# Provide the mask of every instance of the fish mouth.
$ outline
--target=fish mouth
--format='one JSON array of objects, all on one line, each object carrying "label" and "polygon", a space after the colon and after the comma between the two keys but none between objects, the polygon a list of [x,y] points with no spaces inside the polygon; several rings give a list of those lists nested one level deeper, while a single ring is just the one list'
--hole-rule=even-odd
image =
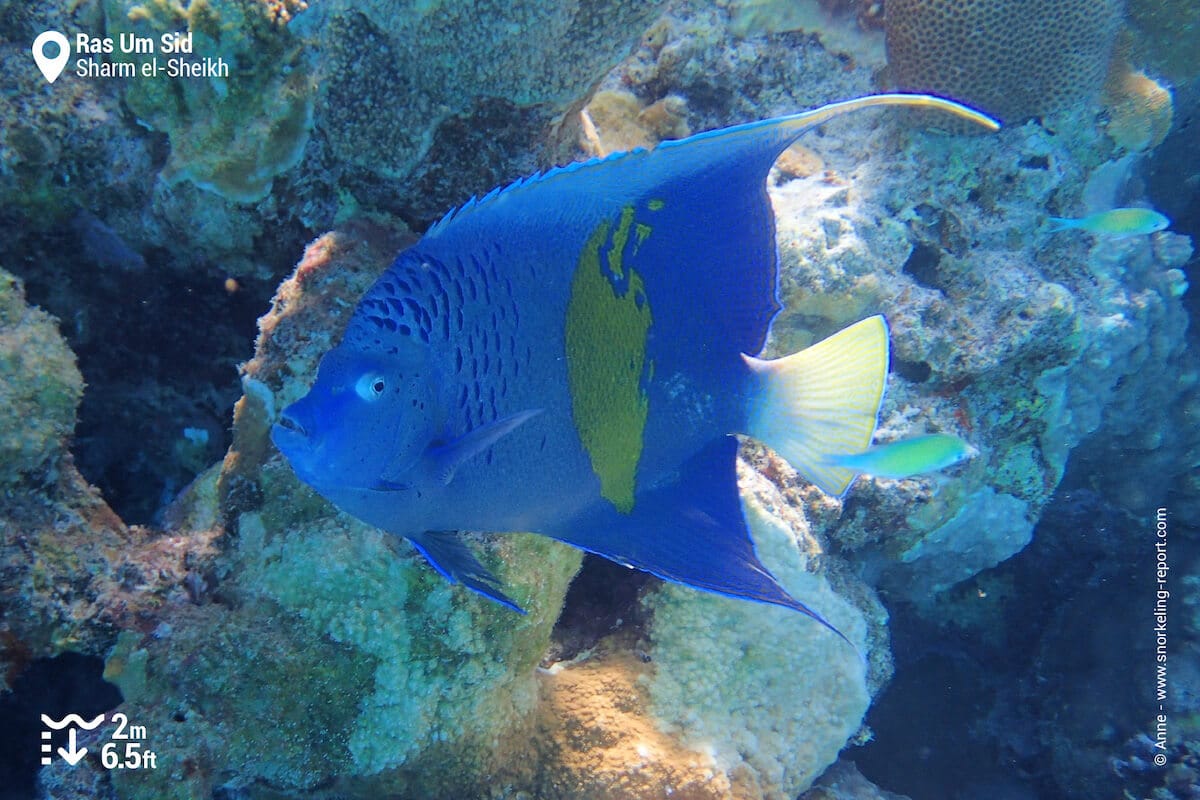
[{"label": "fish mouth", "polygon": [[281,414],[277,421],[271,428],[270,437],[275,446],[292,464],[295,469],[298,464],[311,459],[313,442],[307,429],[293,416],[286,413]]},{"label": "fish mouth", "polygon": [[274,445],[290,465],[296,476],[311,486],[316,486],[319,477],[313,466],[317,463],[317,455],[314,448],[314,443],[307,430],[296,418],[285,413],[281,415],[270,431],[270,437]]},{"label": "fish mouth", "polygon": [[300,436],[306,438],[308,437],[308,432],[301,423],[285,411],[279,418],[275,427],[287,431],[291,434]]}]

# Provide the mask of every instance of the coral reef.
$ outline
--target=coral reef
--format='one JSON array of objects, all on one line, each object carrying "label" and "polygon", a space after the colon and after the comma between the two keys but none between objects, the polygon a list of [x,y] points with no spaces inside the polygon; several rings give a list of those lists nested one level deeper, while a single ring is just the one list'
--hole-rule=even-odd
[{"label": "coral reef", "polygon": [[736,36],[742,37],[800,31],[818,36],[823,46],[831,52],[848,54],[864,65],[873,68],[881,67],[884,62],[883,40],[876,30],[883,18],[883,3],[864,0],[734,0],[728,4],[730,18],[728,28]]},{"label": "coral reef", "polygon": [[[357,296],[396,245],[368,228],[315,241],[263,324],[258,356],[247,367],[235,441],[220,478],[223,513],[239,542],[223,591],[257,613],[289,613],[298,632],[359,652],[373,667],[372,689],[352,688],[357,716],[335,722],[351,764],[344,772],[308,771],[299,753],[285,753],[271,765],[250,767],[222,745],[206,755],[205,770],[246,769],[278,791],[291,792],[317,779],[344,791],[468,791],[488,773],[496,787],[541,787],[547,797],[589,796],[619,786],[628,794],[707,784],[706,796],[787,796],[806,789],[858,729],[872,693],[889,675],[884,617],[868,587],[845,575],[826,553],[832,543],[850,560],[871,563],[892,594],[932,611],[934,598],[1023,548],[1080,440],[1097,430],[1119,430],[1123,392],[1179,392],[1157,370],[1176,370],[1181,357],[1177,268],[1188,256],[1172,233],[1090,248],[1086,239],[1040,239],[1032,250],[1023,236],[1050,210],[1030,206],[1030,196],[1071,205],[1098,163],[1084,160],[1100,133],[1058,138],[1031,124],[989,140],[949,141],[893,127],[882,114],[838,123],[811,148],[822,167],[788,168],[771,181],[783,267],[784,312],[773,333],[772,353],[795,349],[863,315],[883,310],[892,322],[896,367],[879,437],[885,440],[928,430],[954,431],[978,444],[984,455],[945,478],[859,481],[845,510],[799,485],[786,466],[753,448],[742,476],[762,555],[778,574],[858,642],[868,667],[840,642],[800,618],[668,586],[651,585],[641,602],[644,641],[610,641],[537,679],[529,677],[575,562],[545,551],[542,578],[528,571],[542,540],[491,539],[487,557],[514,587],[534,588],[536,618],[515,632],[439,581],[411,554],[392,555],[380,535],[330,513],[274,459],[265,436],[274,409],[296,397],[344,318],[345,302]],[[668,21],[665,35],[649,37],[613,80],[628,92],[602,100],[629,120],[669,95],[679,97],[681,125],[735,116],[742,97],[713,106],[710,60],[727,45]],[[437,666],[446,662],[477,670],[488,701]],[[838,62],[809,52],[805,59],[852,83]],[[753,99],[769,108],[795,100],[779,90]],[[149,683],[161,686],[172,656],[165,653]],[[504,666],[479,661],[484,652],[503,651]],[[486,731],[498,725],[506,745],[490,744]],[[1122,325],[1099,324],[1120,308]],[[1178,449],[1166,448],[1161,457],[1177,465]],[[452,620],[431,631],[428,618]],[[808,573],[819,554],[824,573]],[[525,750],[511,743],[532,736]]]},{"label": "coral reef", "polygon": [[[834,97],[848,97],[872,91],[871,74],[844,55],[826,50],[805,33],[793,32],[743,38],[729,33],[729,12],[704,3],[685,3],[662,16],[645,34],[631,55],[600,82],[595,95],[605,104],[609,90],[617,93],[613,111],[627,119],[666,101],[679,117],[671,126],[695,132],[815,107]],[[636,112],[626,97],[630,93],[637,99]],[[677,134],[665,131],[656,135],[668,138]],[[629,109],[622,114],[619,103]]]},{"label": "coral reef", "polygon": [[800,796],[800,800],[909,800],[905,797],[879,788],[866,779],[858,770],[853,763],[839,760],[823,774],[817,786]]},{"label": "coral reef", "polygon": [[808,788],[859,728],[870,701],[866,656],[884,651],[877,639],[868,645],[868,613],[877,627],[885,615],[877,604],[859,610],[843,597],[868,594],[841,584],[836,594],[825,575],[809,573],[806,566],[822,553],[803,516],[792,511],[775,486],[743,463],[739,480],[746,515],[763,561],[789,591],[806,601],[848,636],[860,652],[812,622],[787,611],[702,594],[677,586],[659,585],[642,600],[651,616],[646,628],[656,669],[648,687],[654,716],[685,743],[707,751],[726,774],[750,796],[791,797]]},{"label": "coral reef", "polygon": [[1128,0],[1126,15],[1127,40],[1131,58],[1134,62],[1166,77],[1177,85],[1182,85],[1200,76],[1200,53],[1195,45],[1196,37],[1200,32],[1200,7],[1190,0]]},{"label": "coral reef", "polygon": [[[202,390],[244,355],[225,332],[233,303],[257,306],[239,287],[267,293],[298,239],[340,217],[337,231],[313,242],[261,321],[255,357],[243,367],[231,449],[160,515],[160,530],[124,524],[79,473],[67,448],[83,381],[51,316],[27,305],[16,279],[0,272],[0,402],[15,409],[0,437],[0,661],[8,687],[32,659],[69,650],[108,655],[106,676],[123,690],[126,712],[150,728],[163,768],[153,772],[45,769],[43,796],[312,798],[402,796],[794,798],[890,797],[836,758],[874,733],[893,742],[877,760],[846,752],[881,787],[907,770],[919,798],[953,783],[969,796],[1112,796],[1119,780],[1146,796],[1186,795],[1197,774],[1197,586],[1194,530],[1173,527],[1172,731],[1168,769],[1148,770],[1150,689],[1133,674],[1151,654],[1127,633],[1145,626],[1143,513],[1168,497],[1176,520],[1196,507],[1200,376],[1186,347],[1189,238],[1173,231],[1119,240],[1044,231],[1045,217],[1077,214],[1119,176],[1121,203],[1147,202],[1132,174],[1171,121],[1157,62],[1135,56],[1150,78],[1114,70],[1105,121],[1084,104],[1103,76],[1116,4],[1042,3],[987,42],[945,24],[948,0],[889,0],[889,34],[922,32],[892,48],[896,74],[966,64],[961,97],[1014,119],[1055,111],[1056,118],[967,139],[930,135],[900,113],[871,113],[832,122],[783,158],[769,180],[782,264],[782,306],[767,353],[786,354],[870,313],[888,315],[894,355],[878,441],[943,430],[967,438],[982,454],[945,474],[892,480],[861,477],[844,499],[823,497],[766,448],[745,442],[738,474],[761,557],[788,587],[844,631],[859,651],[799,615],[638,578],[597,636],[552,630],[581,555],[538,536],[480,536],[473,544],[531,614],[520,618],[444,581],[405,543],[340,515],[296,480],[266,436],[277,409],[301,394],[358,297],[416,227],[468,193],[522,172],[576,137],[573,109],[587,108],[586,142],[598,153],[804,108],[872,89],[868,58],[821,27],[746,21],[749,9],[782,10],[776,2],[676,3],[587,98],[590,83],[658,6],[617,2],[507,5],[465,26],[462,10],[431,1],[321,4],[283,28],[268,12],[298,6],[234,1],[80,3],[61,25],[70,34],[104,24],[139,33],[186,26],[215,51],[244,59],[256,99],[215,82],[124,87],[128,108],[163,133],[143,133],[122,114],[119,86],[64,78],[51,91],[28,76],[27,32],[50,26],[55,3],[0,4],[0,220],[7,228],[0,259],[25,270],[30,296],[59,315],[102,412],[93,412],[76,455],[135,481],[170,473],[169,495],[222,449],[224,390]],[[128,452],[96,445],[106,425],[149,431]],[[88,362],[108,350],[127,360],[152,340],[146,359],[88,374]],[[1181,27],[1190,4],[1132,2],[1134,27],[1152,4]],[[188,326],[228,348],[189,360]],[[868,14],[876,3],[826,0],[800,9]],[[961,13],[1002,15],[1016,4],[967,1]],[[874,720],[863,716],[892,677],[894,637],[897,675]],[[161,363],[191,380],[164,390]],[[1038,97],[1005,90],[1027,77]],[[569,108],[558,142],[545,132]],[[240,139],[234,110],[254,120]],[[1174,65],[1193,55],[1163,48]],[[327,88],[310,90],[319,65]]]},{"label": "coral reef", "polygon": [[953,517],[928,533],[911,547],[900,554],[900,561],[908,567],[903,570],[902,582],[892,584],[893,590],[917,598],[933,597],[962,581],[1003,561],[1024,548],[1030,542],[1033,532],[1033,520],[1028,517],[1028,504],[1010,494],[998,493],[990,486],[985,486],[963,500]]},{"label": "coral reef", "polygon": [[[182,772],[127,773],[119,786],[126,797],[190,796],[209,793],[226,775],[258,780],[275,791],[294,792],[321,782],[344,781],[346,794],[474,792],[505,767],[531,721],[537,693],[534,674],[580,554],[542,538],[512,536],[490,542],[484,553],[530,613],[521,618],[443,581],[414,550],[337,513],[298,482],[268,444],[273,409],[300,392],[345,319],[335,298],[355,297],[394,253],[396,238],[384,236],[372,243],[343,234],[326,236],[311,245],[294,278],[281,287],[273,314],[265,318],[258,357],[245,368],[247,392],[235,414],[235,441],[219,478],[219,498],[209,501],[237,536],[217,591],[224,603],[172,614],[170,639],[148,639],[137,647],[144,670],[125,697],[131,713],[167,722],[174,709],[197,707],[194,724],[160,746],[174,765],[193,764]],[[259,740],[253,720],[265,718],[296,731],[267,758],[253,755]],[[114,677],[131,658],[119,649],[109,658]],[[265,685],[248,677],[265,672],[277,678]],[[294,706],[295,686],[312,705]],[[196,676],[181,688],[177,675]],[[301,722],[310,713],[325,723]],[[232,693],[234,685],[260,687]],[[319,748],[308,737],[325,736]],[[226,638],[212,641],[214,629]]]},{"label": "coral reef", "polygon": [[663,140],[682,138],[691,134],[686,121],[687,108],[683,100],[673,96],[667,96],[643,108],[637,97],[630,92],[609,89],[595,93],[581,114],[585,147],[592,156],[603,156],[613,152],[631,150],[638,147],[648,148]]},{"label": "coral reef", "polygon": [[[249,782],[287,795],[324,784],[349,797],[387,793],[472,795],[499,784],[561,798],[650,795],[691,786],[703,797],[781,797],[807,787],[858,728],[869,702],[868,673],[855,648],[795,612],[706,596],[678,587],[658,587],[643,600],[650,640],[609,643],[605,658],[581,658],[536,675],[580,554],[547,538],[515,535],[483,539],[484,556],[530,614],[522,618],[442,580],[410,547],[335,512],[299,482],[267,443],[274,410],[299,393],[346,319],[336,299],[357,296],[396,246],[396,238],[361,229],[328,235],[312,243],[292,279],[280,286],[273,313],[263,318],[257,357],[245,367],[246,394],[237,407],[234,444],[222,467],[216,496],[195,498],[237,533],[213,594],[221,603],[175,609],[159,636],[124,635],[110,655],[106,674],[124,690],[126,712],[171,733],[154,744],[176,770],[120,774],[116,786],[123,797],[181,797],[209,793],[224,781]],[[867,638],[869,612],[875,643],[882,634],[882,611],[859,586],[865,613],[838,597],[825,579],[807,572],[820,546],[770,483],[744,467],[748,513],[764,556],[793,590],[801,592],[872,657],[873,669],[886,669],[886,652]],[[256,751],[261,718],[291,733],[268,756]],[[775,687],[770,713],[762,713],[762,686]],[[740,756],[749,740],[759,744],[756,754]],[[710,707],[700,718],[691,709]]]},{"label": "coral reef", "polygon": [[1172,92],[1140,71],[1132,68],[1123,59],[1117,58],[1113,63],[1104,87],[1102,100],[1110,115],[1106,131],[1114,143],[1127,151],[1136,152],[1151,150],[1163,142],[1170,131],[1174,116]]},{"label": "coral reef", "polygon": [[[149,523],[194,474],[172,458],[182,427],[205,427],[210,433],[209,460],[229,445],[225,411],[239,394],[234,366],[250,352],[254,320],[311,236],[353,216],[429,223],[452,206],[513,176],[549,165],[545,133],[627,49],[656,10],[656,3],[543,4],[539,9],[416,2],[316,4],[310,11],[294,0],[110,0],[83,3],[45,0],[0,8],[0,222],[9,233],[0,242],[0,260],[26,281],[34,301],[61,317],[90,387],[81,412],[81,435],[100,441],[80,455],[79,466],[128,521]],[[51,87],[30,64],[29,42],[47,28],[75,37],[136,35],[158,43],[160,34],[190,33],[192,54],[177,54],[193,65],[220,58],[231,76],[83,78],[70,69]],[[96,63],[166,66],[166,54],[117,53],[94,56]],[[160,359],[144,351],[148,339],[180,346]],[[153,413],[132,413],[129,394],[144,393]],[[227,298],[222,286],[231,277],[239,288]],[[146,442],[145,452],[132,452],[128,444]],[[338,38],[358,31],[366,40]],[[318,66],[324,94],[317,97]]]},{"label": "coral reef", "polygon": [[592,82],[622,56],[629,40],[648,25],[662,4],[621,0],[581,3],[532,2],[520,4],[489,2],[465,6],[420,0],[377,0],[365,3],[336,1],[318,4],[297,19],[297,26],[313,39],[322,59],[322,93],[317,117],[334,157],[376,175],[395,179],[409,176],[434,145],[440,126],[488,124],[487,138],[453,160],[478,158],[478,148],[516,122],[528,128],[540,124],[522,116],[518,109],[540,107],[535,116],[543,125],[584,94]]},{"label": "coral reef", "polygon": [[7,485],[55,468],[64,450],[65,441],[73,432],[77,407],[83,393],[83,382],[75,363],[75,358],[58,331],[56,321],[42,310],[27,306],[22,285],[14,276],[0,268],[0,406],[5,409],[0,438],[0,485]]},{"label": "coral reef", "polygon": [[[123,97],[141,123],[169,135],[172,153],[160,176],[171,185],[185,179],[236,202],[256,202],[268,196],[274,178],[299,163],[313,122],[314,83],[300,43],[288,33],[286,23],[291,13],[304,7],[299,3],[281,4],[282,14],[272,14],[261,0],[209,0],[184,6],[163,0],[105,0],[106,31],[110,37],[152,37],[157,42],[164,33],[190,33],[194,59],[220,59],[238,72],[236,78],[183,76],[158,79],[129,81]],[[120,59],[141,69],[161,57],[151,53],[124,56]]]},{"label": "coral reef", "polygon": [[79,474],[66,447],[75,423],[75,412],[83,387],[74,359],[49,315],[25,304],[19,281],[0,269],[0,399],[7,428],[0,436],[4,504],[0,507],[0,657],[6,681],[32,659],[70,651],[101,655],[121,628],[153,627],[154,612],[172,598],[181,598],[184,577],[214,553],[212,521],[190,515],[188,534],[166,534],[124,524]]},{"label": "coral reef", "polygon": [[1106,73],[1110,52],[1121,19],[1122,5],[1118,0],[1050,0],[1043,2],[1013,0],[887,0],[885,16],[887,56],[892,82],[902,89],[949,96],[979,108],[1011,125],[1031,117],[1063,109],[1073,103],[1092,98],[1098,91]]},{"label": "coral reef", "polygon": [[3,579],[0,603],[3,618],[0,663],[14,675],[31,660],[67,651],[103,655],[120,629],[152,630],[158,625],[161,608],[187,601],[187,582],[203,574],[215,556],[220,530],[190,526],[182,531],[164,532],[123,524],[68,461],[60,467],[55,483],[38,491],[9,491],[0,520],[0,575]]},{"label": "coral reef", "polygon": [[[1021,231],[1036,227],[1038,211],[1025,199],[1060,194],[1074,202],[1094,167],[1080,156],[1095,148],[1096,129],[1063,140],[1032,125],[1002,133],[1002,147],[916,135],[906,156],[885,162],[862,156],[894,146],[877,121],[862,118],[841,123],[854,131],[824,138],[816,150],[826,167],[821,173],[782,182],[771,190],[777,211],[784,309],[772,334],[772,352],[787,353],[870,313],[886,313],[892,328],[894,369],[877,439],[885,440],[928,431],[952,431],[980,446],[983,455],[953,473],[952,480],[875,481],[888,489],[878,495],[863,481],[853,490],[872,511],[868,519],[858,507],[824,532],[833,541],[883,555],[888,588],[918,602],[1022,549],[1066,467],[1068,455],[1088,435],[1103,431],[1092,443],[1115,437],[1146,452],[1160,473],[1182,481],[1191,441],[1171,441],[1164,431],[1174,424],[1169,414],[1149,419],[1129,405],[1134,397],[1153,397],[1170,409],[1193,385],[1184,355],[1185,312],[1179,300],[1181,268],[1190,256],[1187,240],[1170,233],[1115,242],[1053,239],[1032,250]],[[1133,480],[1112,490],[1137,509],[1152,501]],[[1162,433],[1135,445],[1134,436],[1156,429]],[[929,191],[916,198],[904,187],[929,186]]]},{"label": "coral reef", "polygon": [[752,796],[716,764],[712,754],[690,749],[662,730],[651,712],[646,684],[655,669],[647,655],[644,659],[622,648],[610,651],[603,645],[584,659],[546,671],[540,678],[544,698],[539,733],[539,767],[533,796],[550,800],[570,798],[595,798],[599,800],[676,795],[700,800],[725,800]]}]

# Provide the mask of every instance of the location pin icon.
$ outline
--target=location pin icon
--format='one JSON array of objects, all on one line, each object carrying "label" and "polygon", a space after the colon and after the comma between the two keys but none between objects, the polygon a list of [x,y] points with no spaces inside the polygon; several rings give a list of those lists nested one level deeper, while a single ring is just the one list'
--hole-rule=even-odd
[{"label": "location pin icon", "polygon": [[[35,40],[32,47],[32,51],[36,64],[48,82],[52,85],[62,72],[70,58],[69,43],[65,35],[53,30],[41,33]],[[49,42],[58,45],[58,55],[51,57],[47,57],[44,52],[45,47]]]}]

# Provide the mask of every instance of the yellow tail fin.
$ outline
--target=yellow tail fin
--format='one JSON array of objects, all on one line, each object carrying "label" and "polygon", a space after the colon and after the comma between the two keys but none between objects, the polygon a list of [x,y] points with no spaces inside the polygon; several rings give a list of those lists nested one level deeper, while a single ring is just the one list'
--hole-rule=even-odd
[{"label": "yellow tail fin", "polygon": [[871,444],[885,387],[889,363],[889,340],[887,322],[880,314],[854,324],[804,350],[776,360],[763,360],[743,355],[746,362],[762,383],[750,400],[747,433],[766,444],[786,459],[800,474],[830,495],[842,496],[856,474],[853,470],[828,464],[825,457],[831,454],[862,452]]}]

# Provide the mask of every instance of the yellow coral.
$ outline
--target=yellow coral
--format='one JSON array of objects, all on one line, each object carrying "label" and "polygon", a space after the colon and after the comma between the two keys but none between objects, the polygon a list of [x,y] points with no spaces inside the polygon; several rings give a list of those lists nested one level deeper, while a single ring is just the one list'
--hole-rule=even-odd
[{"label": "yellow coral", "polygon": [[1108,134],[1116,144],[1133,153],[1153,149],[1165,139],[1170,130],[1173,119],[1173,99],[1170,91],[1140,71],[1133,69],[1122,59],[1117,59],[1104,88],[1104,101],[1109,113]]},{"label": "yellow coral", "polygon": [[644,108],[634,94],[619,90],[604,90],[596,93],[581,114],[584,145],[593,155],[601,156],[618,151],[626,151],[638,147],[649,148],[665,139],[684,138],[692,133],[686,120],[687,110],[685,101],[677,96],[669,95]]}]

